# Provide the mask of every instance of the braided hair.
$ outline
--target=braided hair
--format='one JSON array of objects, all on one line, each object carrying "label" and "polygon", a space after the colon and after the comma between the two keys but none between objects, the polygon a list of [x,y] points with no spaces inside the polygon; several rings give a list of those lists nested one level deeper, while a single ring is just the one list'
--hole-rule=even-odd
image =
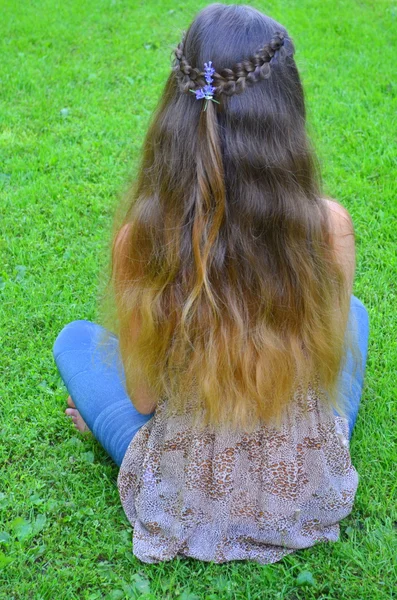
[{"label": "braided hair", "polygon": [[[230,96],[244,92],[247,84],[253,84],[259,81],[269,78],[271,74],[271,68],[270,64],[274,56],[284,44],[285,36],[284,32],[276,32],[270,41],[249,58],[235,64],[233,68],[224,68],[219,72],[213,73],[214,85],[216,89],[216,94]],[[182,92],[186,92],[197,89],[205,84],[204,73],[196,67],[192,67],[187,60],[184,54],[185,33],[183,39],[174,50],[175,58],[173,68],[178,81],[179,88]]]}]

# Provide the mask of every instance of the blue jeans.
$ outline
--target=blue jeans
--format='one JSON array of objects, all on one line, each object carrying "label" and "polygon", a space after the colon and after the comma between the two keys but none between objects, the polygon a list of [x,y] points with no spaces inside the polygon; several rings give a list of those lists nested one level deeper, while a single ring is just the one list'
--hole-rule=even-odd
[{"label": "blue jeans", "polygon": [[[125,377],[118,349],[118,338],[99,325],[86,320],[77,320],[66,325],[58,335],[53,348],[55,361],[64,383],[82,417],[93,434],[119,467],[132,439],[141,426],[148,422],[154,414],[144,415],[138,412],[131,402],[125,387]],[[361,368],[353,375],[353,359],[349,353],[340,381],[340,391],[347,403],[350,437],[356,420],[362,391],[367,353],[369,329],[368,313],[362,302],[352,295],[348,327],[358,336],[358,343],[361,353]]]}]

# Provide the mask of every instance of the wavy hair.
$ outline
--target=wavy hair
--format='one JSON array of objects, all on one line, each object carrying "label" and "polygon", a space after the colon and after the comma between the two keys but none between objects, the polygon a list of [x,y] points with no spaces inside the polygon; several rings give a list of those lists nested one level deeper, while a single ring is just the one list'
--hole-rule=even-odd
[{"label": "wavy hair", "polygon": [[[322,393],[328,403],[338,407],[337,382],[345,354],[345,334],[349,308],[349,296],[345,279],[332,248],[327,208],[321,198],[318,162],[307,136],[304,94],[294,58],[294,44],[283,26],[249,6],[214,4],[206,7],[195,18],[175,51],[173,66],[146,135],[138,176],[127,195],[128,206],[121,225],[114,232],[112,255],[112,286],[115,302],[116,326],[128,390],[134,382],[145,381],[157,399],[167,398],[168,414],[191,410],[196,425],[251,429],[260,423],[279,418],[297,393],[305,397],[311,388]],[[214,68],[215,103],[209,100],[205,109],[190,91],[204,85],[203,64],[210,59]]]}]

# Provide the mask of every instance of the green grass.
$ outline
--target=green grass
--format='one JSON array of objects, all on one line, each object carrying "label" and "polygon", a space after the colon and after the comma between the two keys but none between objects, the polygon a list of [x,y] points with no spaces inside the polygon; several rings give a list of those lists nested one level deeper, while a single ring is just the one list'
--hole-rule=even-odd
[{"label": "green grass", "polygon": [[[368,308],[371,328],[365,391],[351,447],[352,459],[361,480],[352,514],[342,522],[340,541],[303,550],[271,566],[240,562],[217,565],[184,558],[157,565],[141,564],[131,553],[131,529],[122,510],[116,486],[117,469],[95,440],[81,438],[64,415],[65,395],[52,356],[52,344],[64,324],[75,319],[98,319],[98,301],[114,209],[129,178],[133,175],[144,132],[170,66],[171,51],[195,13],[206,2],[139,2],[135,0],[24,0],[2,0],[0,11],[0,157],[1,230],[0,305],[1,324],[0,503],[0,599],[24,599],[174,598],[185,599],[391,599],[396,578],[395,445],[396,351],[396,91],[395,66],[397,31],[397,4],[391,0],[260,0],[252,4],[285,24],[297,44],[296,58],[306,88],[309,128],[322,162],[325,191],[348,207],[355,225],[357,241],[357,271],[354,292]],[[299,575],[308,571],[314,579],[302,585]]]}]

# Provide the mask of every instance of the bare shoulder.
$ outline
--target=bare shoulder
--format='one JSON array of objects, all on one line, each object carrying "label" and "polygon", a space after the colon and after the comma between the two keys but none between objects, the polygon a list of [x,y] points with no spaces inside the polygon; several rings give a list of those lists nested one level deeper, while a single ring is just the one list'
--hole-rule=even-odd
[{"label": "bare shoulder", "polygon": [[350,214],[347,209],[335,200],[328,198],[322,198],[327,207],[330,221],[331,229],[331,235],[345,235],[352,234],[354,237],[354,227],[352,219]]}]

